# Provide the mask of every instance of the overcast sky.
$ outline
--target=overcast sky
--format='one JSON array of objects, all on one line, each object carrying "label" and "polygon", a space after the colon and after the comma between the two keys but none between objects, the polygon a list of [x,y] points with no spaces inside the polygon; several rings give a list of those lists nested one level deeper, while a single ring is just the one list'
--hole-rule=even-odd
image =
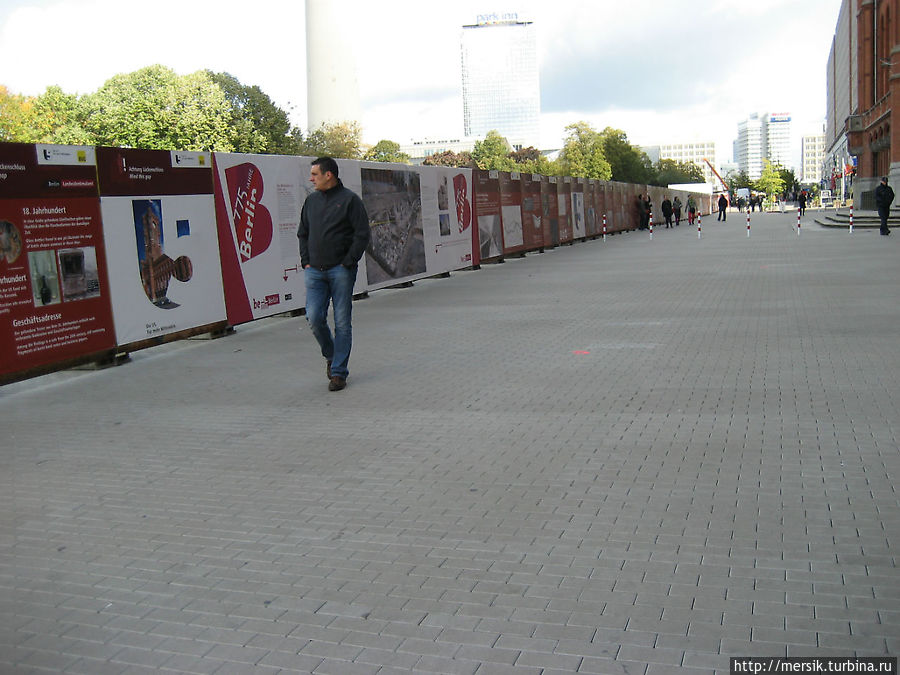
[{"label": "overcast sky", "polygon": [[[801,135],[820,132],[825,113],[826,65],[842,0],[517,0],[453,0],[444,3],[427,0],[336,0],[344,19],[343,29],[355,46],[363,116],[364,141],[372,143],[384,138],[403,143],[413,139],[462,137],[460,26],[475,22],[477,14],[512,12],[536,24],[539,48],[543,149],[560,147],[566,124],[584,120],[599,130],[609,126],[624,130],[632,143],[646,145],[697,140],[715,140],[718,164],[730,159],[738,122],[754,112],[791,113],[796,160]],[[303,0],[152,0],[0,0],[0,82],[16,93],[38,94],[54,83],[70,93],[91,93],[113,75],[160,63],[183,75],[201,69],[229,72],[246,85],[257,85],[306,129],[304,6]]]}]

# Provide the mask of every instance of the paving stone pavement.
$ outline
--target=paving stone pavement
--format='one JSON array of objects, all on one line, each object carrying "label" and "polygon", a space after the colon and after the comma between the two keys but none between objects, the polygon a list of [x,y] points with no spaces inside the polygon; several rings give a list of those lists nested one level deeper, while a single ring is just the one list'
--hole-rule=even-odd
[{"label": "paving stone pavement", "polygon": [[323,363],[302,317],[267,318],[216,341],[188,340],[135,353],[130,363],[108,370],[59,373],[0,388],[0,673],[17,673],[427,673],[495,674],[614,673],[727,673],[729,656],[880,656],[900,653],[900,506],[894,481],[900,473],[900,237],[816,228],[811,211],[799,237],[792,213],[754,215],[749,239],[744,215],[732,213],[725,225],[705,218],[701,239],[693,228],[626,233],[372,294],[354,305],[355,341],[349,387],[328,393]]}]

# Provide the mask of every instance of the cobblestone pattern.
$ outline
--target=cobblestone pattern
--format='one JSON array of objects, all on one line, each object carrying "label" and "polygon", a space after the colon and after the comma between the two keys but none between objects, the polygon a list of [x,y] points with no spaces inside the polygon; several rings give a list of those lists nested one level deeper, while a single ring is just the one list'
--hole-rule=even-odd
[{"label": "cobblestone pattern", "polygon": [[348,389],[330,394],[318,351],[302,317],[266,319],[217,341],[186,341],[135,353],[131,363],[106,371],[62,373],[0,388],[0,673],[400,673],[727,673],[729,656],[896,655],[900,652],[900,585],[895,562],[900,526],[897,491],[900,378],[900,242],[870,233],[795,227],[795,216],[756,215],[749,239],[742,218],[707,222],[700,240],[692,228],[618,235],[416,284],[412,289],[378,291],[354,306],[355,343]]}]

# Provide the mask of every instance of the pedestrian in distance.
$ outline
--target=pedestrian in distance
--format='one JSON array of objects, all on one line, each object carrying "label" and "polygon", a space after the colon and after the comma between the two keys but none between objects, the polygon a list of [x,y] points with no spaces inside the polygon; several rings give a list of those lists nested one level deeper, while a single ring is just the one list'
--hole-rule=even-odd
[{"label": "pedestrian in distance", "polygon": [[[342,184],[337,164],[332,157],[320,157],[312,162],[309,178],[315,189],[306,199],[302,207],[298,232],[300,259],[306,287],[306,315],[309,326],[321,349],[321,354],[326,360],[326,373],[329,380],[328,391],[338,391],[345,388],[348,375],[352,338],[351,316],[353,291],[359,262],[365,251],[371,237],[368,216],[361,198]],[[334,333],[330,329],[327,318],[330,303],[334,309]]]},{"label": "pedestrian in distance", "polygon": [[890,213],[890,208],[895,196],[891,187],[889,186],[887,177],[883,177],[879,185],[875,191],[875,200],[880,220],[880,233],[883,237],[891,234],[890,230],[888,226],[888,220]]},{"label": "pedestrian in distance", "polygon": [[726,210],[728,205],[728,201],[723,192],[720,196],[718,200],[718,214],[717,221],[725,221],[727,217]]},{"label": "pedestrian in distance", "polygon": [[697,211],[696,201],[692,195],[688,197],[687,210],[687,216],[689,224],[693,226]]},{"label": "pedestrian in distance", "polygon": [[661,208],[663,216],[665,220],[666,226],[666,230],[673,227],[672,221],[673,211],[673,206],[667,195],[661,203]]},{"label": "pedestrian in distance", "polygon": [[674,223],[676,227],[679,226],[681,217],[682,207],[682,203],[679,197],[677,195],[673,201],[673,209]]},{"label": "pedestrian in distance", "polygon": [[805,215],[806,206],[807,202],[806,191],[801,191],[798,196],[798,203],[800,214],[801,216]]}]

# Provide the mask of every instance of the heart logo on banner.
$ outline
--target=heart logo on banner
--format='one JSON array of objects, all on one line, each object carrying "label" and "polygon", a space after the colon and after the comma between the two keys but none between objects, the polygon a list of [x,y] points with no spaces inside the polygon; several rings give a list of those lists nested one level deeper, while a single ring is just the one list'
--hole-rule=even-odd
[{"label": "heart logo on banner", "polygon": [[267,250],[273,238],[273,226],[270,211],[261,202],[264,190],[263,178],[257,167],[251,163],[245,163],[226,169],[225,173],[233,214],[233,224],[237,240],[241,261],[245,262]]},{"label": "heart logo on banner", "polygon": [[467,193],[467,184],[465,175],[461,174],[457,174],[453,179],[459,229],[460,233],[464,232],[470,226],[471,220],[471,206],[468,200]]}]

